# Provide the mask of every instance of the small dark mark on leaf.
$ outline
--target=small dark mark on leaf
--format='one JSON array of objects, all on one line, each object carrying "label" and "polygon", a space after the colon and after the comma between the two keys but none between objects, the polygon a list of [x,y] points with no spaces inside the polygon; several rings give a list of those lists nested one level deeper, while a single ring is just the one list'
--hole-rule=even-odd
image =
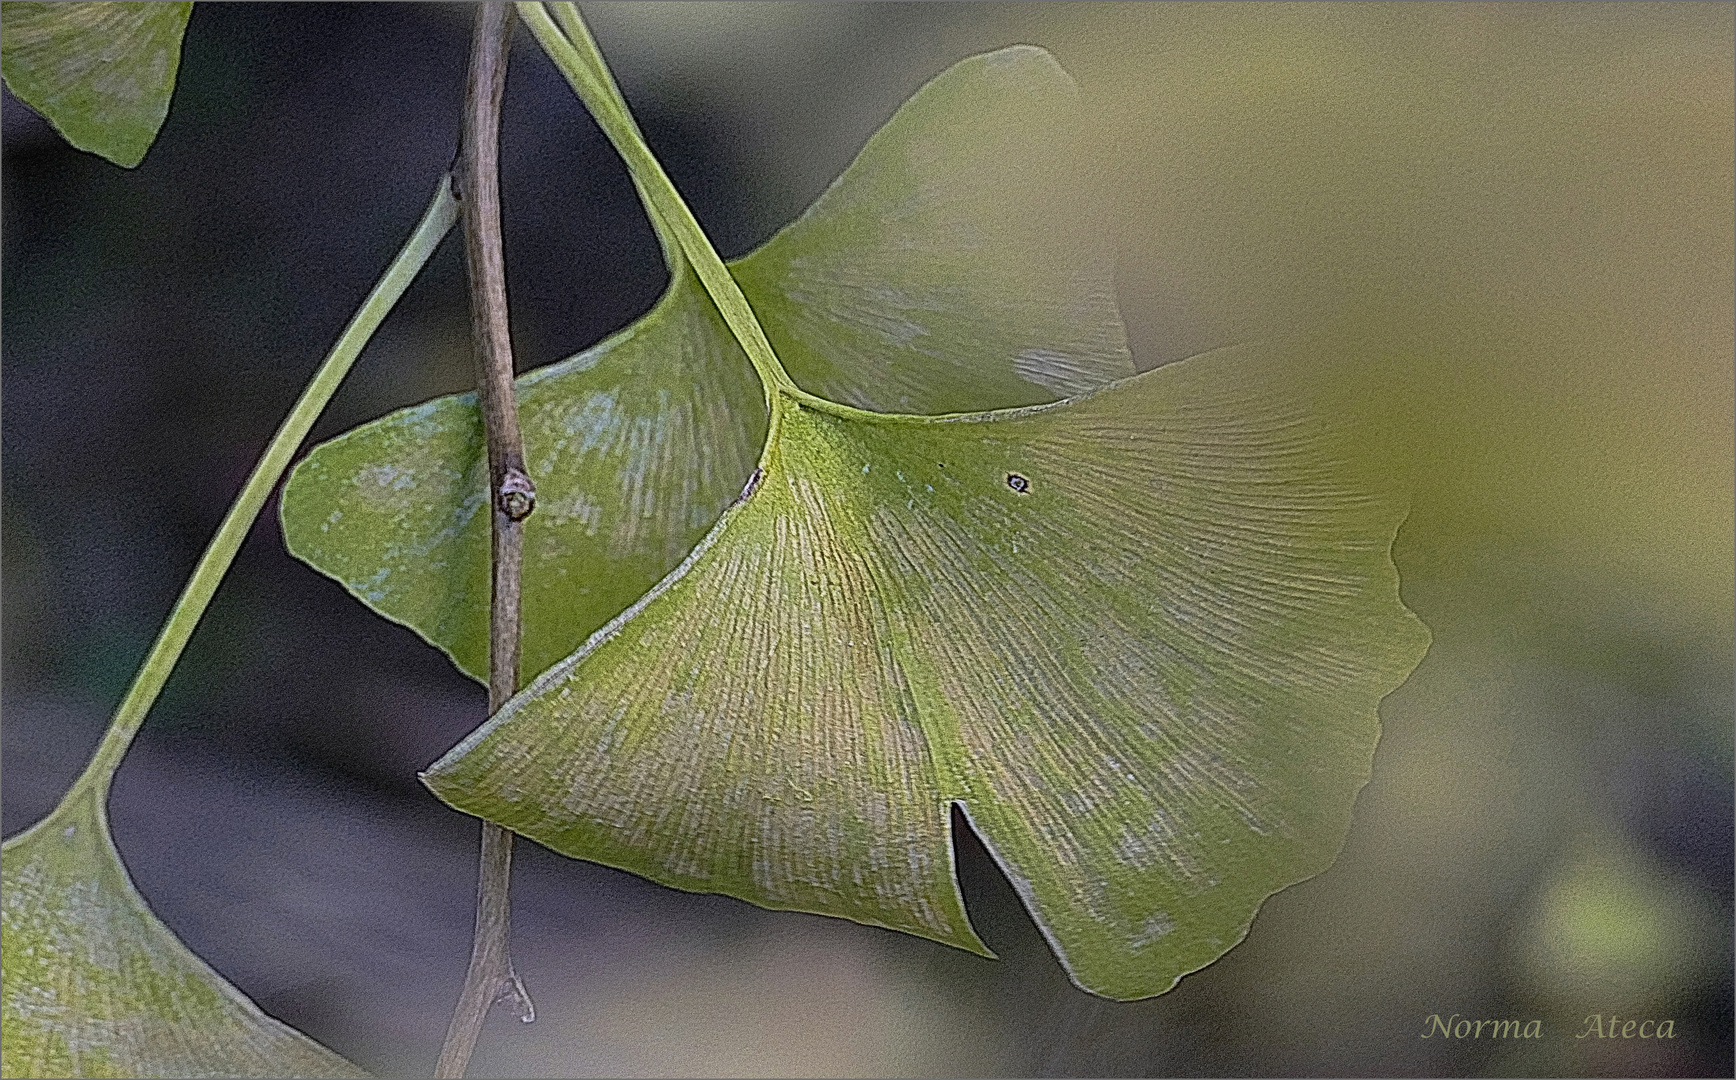
[{"label": "small dark mark on leaf", "polygon": [[763,468],[755,467],[741,493],[735,501],[736,505],[743,502],[755,492],[763,479]]},{"label": "small dark mark on leaf", "polygon": [[1009,473],[1006,478],[1007,485],[1017,493],[1026,494],[1030,492],[1030,481],[1021,474]]}]

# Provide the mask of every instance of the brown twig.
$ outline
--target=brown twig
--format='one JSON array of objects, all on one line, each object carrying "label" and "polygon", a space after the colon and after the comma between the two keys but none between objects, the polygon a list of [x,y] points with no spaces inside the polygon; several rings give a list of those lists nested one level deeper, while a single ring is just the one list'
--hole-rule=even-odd
[{"label": "brown twig", "polygon": [[[455,188],[461,204],[478,370],[479,403],[485,429],[492,499],[492,597],[490,627],[489,714],[493,715],[518,689],[523,519],[534,509],[535,489],[526,471],[516,412],[501,233],[498,164],[500,111],[511,31],[511,11],[504,2],[486,2],[477,7]],[[486,820],[482,824],[477,913],[470,966],[435,1071],[436,1078],[462,1077],[491,1005],[511,996],[525,1022],[534,1019],[534,1008],[511,963],[509,895],[512,849],[512,833]]]}]

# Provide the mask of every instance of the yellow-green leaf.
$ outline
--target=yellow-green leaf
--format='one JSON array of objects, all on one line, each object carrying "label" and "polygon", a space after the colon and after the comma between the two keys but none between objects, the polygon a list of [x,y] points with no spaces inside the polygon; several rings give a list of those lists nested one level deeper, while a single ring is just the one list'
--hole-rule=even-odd
[{"label": "yellow-green leaf", "polygon": [[[812,209],[733,269],[795,380],[862,404],[924,414],[1046,401],[1133,373],[1110,283],[1108,245],[1050,198],[1077,103],[1073,83],[1043,50],[1023,46],[964,61],[935,79],[896,114]],[[518,380],[520,424],[539,504],[525,524],[523,670],[534,674],[561,659],[674,568],[742,490],[765,442],[764,392],[748,360],[687,265],[675,255],[670,289],[650,314],[607,342]],[[314,449],[286,484],[281,510],[287,546],[380,614],[413,628],[477,680],[486,681],[489,541],[482,435],[473,395],[461,394],[398,412]]]},{"label": "yellow-green leaf", "polygon": [[[518,379],[517,402],[528,467],[538,486],[537,510],[525,520],[522,662],[525,672],[537,672],[569,654],[588,634],[640,596],[690,550],[744,485],[765,438],[765,404],[750,366],[689,270],[678,269],[675,281],[654,310],[627,330],[571,359]],[[336,579],[376,611],[411,627],[449,654],[462,671],[485,682],[488,668],[489,550],[486,458],[475,394],[446,397],[393,414],[316,448],[293,472],[282,499],[283,530],[290,551]]]},{"label": "yellow-green leaf", "polygon": [[192,3],[59,2],[45,3],[10,0],[0,5],[0,71],[14,94],[48,119],[72,145],[129,168],[140,163],[164,121],[175,84],[183,34]]},{"label": "yellow-green leaf", "polygon": [[731,268],[791,379],[810,393],[856,407],[894,413],[950,413],[1037,404],[1086,391],[1134,373],[1113,287],[1114,253],[1086,211],[1094,202],[1079,191],[1083,151],[1075,138],[1086,126],[1075,85],[1048,52],[1032,46],[1017,46],[963,60],[919,91],[863,149],[853,163],[798,220]]},{"label": "yellow-green leaf", "polygon": [[979,951],[952,876],[948,808],[961,804],[1081,987],[1122,1000],[1161,993],[1238,942],[1265,897],[1328,866],[1341,843],[1379,733],[1376,705],[1420,660],[1428,635],[1400,602],[1389,548],[1403,508],[1363,480],[1287,374],[1318,359],[1244,347],[1192,359],[1056,405],[946,418],[885,416],[783,397],[755,493],[731,509],[677,572],[521,694],[425,774],[440,798],[564,853],[628,869],[668,885],[890,927]]},{"label": "yellow-green leaf", "polygon": [[52,814],[0,848],[0,932],[3,936],[4,961],[0,1002],[0,1070],[6,1077],[354,1077],[366,1075],[348,1061],[269,1016],[190,951],[151,912],[133,886],[109,835],[101,783],[80,783]]}]

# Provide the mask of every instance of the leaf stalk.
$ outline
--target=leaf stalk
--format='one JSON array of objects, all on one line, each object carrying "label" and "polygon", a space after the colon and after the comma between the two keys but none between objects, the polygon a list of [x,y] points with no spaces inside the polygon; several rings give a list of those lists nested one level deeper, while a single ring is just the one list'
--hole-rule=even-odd
[{"label": "leaf stalk", "polygon": [[113,777],[151,707],[157,699],[250,530],[295,453],[381,323],[396,304],[457,219],[457,203],[444,175],[417,226],[341,335],[276,432],[199,561],[123,699],[91,760],[62,801],[73,799],[83,790],[95,786],[99,800],[105,799]]},{"label": "leaf stalk", "polygon": [[575,4],[518,2],[518,12],[624,160],[660,234],[673,237],[755,369],[765,390],[773,428],[778,424],[778,396],[806,397],[786,374],[752,308],[692,212],[648,146]]}]

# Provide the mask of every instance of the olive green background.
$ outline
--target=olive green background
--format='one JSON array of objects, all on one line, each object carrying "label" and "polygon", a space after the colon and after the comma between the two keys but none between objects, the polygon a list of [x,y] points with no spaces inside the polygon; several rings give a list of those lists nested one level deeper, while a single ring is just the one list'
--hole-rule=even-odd
[{"label": "olive green background", "polygon": [[[1396,550],[1406,600],[1434,633],[1430,656],[1382,709],[1386,732],[1337,866],[1269,902],[1243,945],[1158,1000],[1118,1006],[1073,991],[981,852],[959,853],[972,918],[1001,963],[863,927],[662,890],[623,875],[527,850],[518,895],[519,963],[540,1005],[534,1027],[501,1018],[485,1034],[476,1074],[1729,1074],[1730,1061],[1732,530],[1732,9],[1726,5],[1077,5],[600,6],[588,14],[658,152],[727,257],[747,251],[804,208],[906,95],[962,55],[1021,41],[1049,47],[1095,105],[1106,162],[1080,188],[1117,222],[1120,302],[1141,368],[1227,344],[1305,332],[1335,344],[1366,455],[1403,475],[1413,502]],[[466,35],[463,9],[388,4],[196,7],[162,139],[132,174],[62,145],[47,125],[5,102],[2,467],[5,831],[28,825],[70,780],[256,452],[405,231],[453,149]],[[376,1072],[427,1071],[460,979],[469,930],[471,825],[418,789],[412,777],[480,719],[482,695],[438,654],[287,557],[268,513],[116,783],[115,834],[143,893],[184,940],[266,1009]],[[660,291],[657,249],[617,162],[527,37],[516,50],[505,136],[507,251],[522,367],[566,357],[639,315]],[[315,437],[468,384],[468,331],[456,251],[446,250],[382,332]],[[1420,1039],[1434,1014],[1543,1020],[1540,1041]],[[1576,1039],[1587,1013],[1676,1019],[1674,1041]]]}]

